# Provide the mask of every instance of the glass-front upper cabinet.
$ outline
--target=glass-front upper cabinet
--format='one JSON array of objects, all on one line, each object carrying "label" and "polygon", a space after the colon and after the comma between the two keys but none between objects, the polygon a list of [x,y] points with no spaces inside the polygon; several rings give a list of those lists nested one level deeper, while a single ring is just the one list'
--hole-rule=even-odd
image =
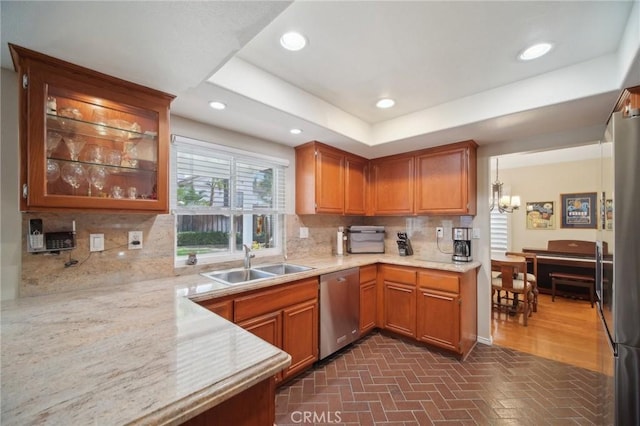
[{"label": "glass-front upper cabinet", "polygon": [[70,209],[90,211],[134,211],[165,214],[168,210],[169,130],[169,106],[173,96],[96,72],[10,44],[13,61],[20,78],[20,122],[22,211]]}]

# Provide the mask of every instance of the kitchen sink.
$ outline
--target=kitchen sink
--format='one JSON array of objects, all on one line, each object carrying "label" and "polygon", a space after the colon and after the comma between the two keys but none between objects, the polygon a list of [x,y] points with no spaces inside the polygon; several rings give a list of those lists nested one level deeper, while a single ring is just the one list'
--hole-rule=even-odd
[{"label": "kitchen sink", "polygon": [[242,284],[255,281],[310,270],[314,268],[298,265],[285,263],[278,264],[259,266],[249,269],[242,268],[227,270],[202,273],[202,275],[226,285],[233,285]]},{"label": "kitchen sink", "polygon": [[310,267],[285,263],[278,264],[261,266],[255,266],[254,270],[262,271],[270,273],[277,275],[282,275],[307,271],[313,269]]},{"label": "kitchen sink", "polygon": [[244,270],[246,269],[229,270],[205,273],[201,274],[207,277],[227,284],[237,284],[267,278],[271,278],[275,276],[275,274],[270,273],[253,269]]}]

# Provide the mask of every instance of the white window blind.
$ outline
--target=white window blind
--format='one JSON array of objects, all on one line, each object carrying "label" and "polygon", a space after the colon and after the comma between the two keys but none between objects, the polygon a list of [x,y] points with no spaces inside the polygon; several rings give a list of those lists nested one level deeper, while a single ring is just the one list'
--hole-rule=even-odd
[{"label": "white window blind", "polygon": [[491,229],[491,252],[504,252],[508,250],[508,220],[507,213],[500,213],[497,209],[490,211]]},{"label": "white window blind", "polygon": [[251,153],[232,148],[182,137],[174,136],[172,145],[171,208],[177,213],[195,214],[236,210],[251,211],[258,210],[263,213],[285,213],[285,168],[288,164],[287,160],[262,155],[258,157]]}]

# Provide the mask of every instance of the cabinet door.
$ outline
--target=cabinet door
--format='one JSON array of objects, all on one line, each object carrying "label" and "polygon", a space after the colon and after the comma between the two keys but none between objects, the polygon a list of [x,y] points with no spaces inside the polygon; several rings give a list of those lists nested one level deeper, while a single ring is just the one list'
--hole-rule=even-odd
[{"label": "cabinet door", "polygon": [[331,213],[342,214],[344,211],[344,189],[345,185],[344,172],[344,154],[318,146],[316,160],[316,213]]},{"label": "cabinet door", "polygon": [[375,160],[371,165],[372,167],[372,192],[373,214],[386,215],[414,214],[414,161],[413,157],[403,157],[389,157]]},{"label": "cabinet door", "polygon": [[347,155],[345,159],[345,203],[344,214],[365,215],[366,211],[367,173],[367,167],[368,161],[363,158],[351,156]]},{"label": "cabinet door", "polygon": [[460,299],[458,294],[436,291],[423,288],[419,288],[417,307],[417,336],[419,340],[447,349],[460,353]]},{"label": "cabinet door", "polygon": [[375,328],[376,314],[376,304],[377,300],[376,293],[376,281],[374,280],[360,285],[360,323],[359,325],[361,336]]},{"label": "cabinet door", "polygon": [[[269,343],[279,348],[282,348],[282,331],[283,327],[282,322],[282,311],[277,311],[244,321],[237,324],[239,326],[250,332]],[[282,381],[282,372],[280,372],[275,376],[276,382]]]},{"label": "cabinet door", "polygon": [[283,342],[282,349],[291,355],[292,360],[290,366],[284,370],[283,375],[284,379],[296,374],[312,364],[318,360],[318,302],[316,299],[299,304],[283,309]]},{"label": "cabinet door", "polygon": [[475,214],[475,195],[470,199],[471,190],[475,193],[475,185],[470,189],[470,182],[475,182],[475,176],[471,177],[469,173],[469,147],[460,147],[454,149],[425,153],[416,157],[416,213],[449,214]]},{"label": "cabinet door", "polygon": [[19,77],[27,79],[20,92],[21,181],[24,196],[21,205],[23,210],[46,210],[71,209],[93,211],[111,210],[162,213],[168,212],[169,106],[172,96],[117,79],[18,47],[11,46],[12,54],[18,65]]},{"label": "cabinet door", "polygon": [[384,284],[384,328],[400,334],[416,338],[416,287],[414,286],[385,281]]}]

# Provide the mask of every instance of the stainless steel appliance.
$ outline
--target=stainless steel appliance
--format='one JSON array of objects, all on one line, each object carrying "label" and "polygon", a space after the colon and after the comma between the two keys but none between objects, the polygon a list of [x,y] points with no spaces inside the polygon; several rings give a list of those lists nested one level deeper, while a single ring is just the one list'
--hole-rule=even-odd
[{"label": "stainless steel appliance", "polygon": [[350,253],[384,253],[384,248],[385,226],[351,226],[347,228],[347,251]]},{"label": "stainless steel appliance", "polygon": [[[638,226],[638,213],[640,209],[640,124],[640,117],[625,117],[620,113],[614,113],[611,119],[602,145],[603,151],[610,149],[612,156],[602,154],[601,223],[598,230],[596,249],[596,290],[598,298],[598,307],[604,328],[605,338],[599,348],[604,360],[600,393],[601,424],[640,425],[640,243],[634,231]],[[607,241],[613,256],[612,260],[602,257],[602,241]]]},{"label": "stainless steel appliance", "polygon": [[453,261],[469,262],[472,261],[471,249],[472,229],[470,228],[464,228],[456,227],[452,229],[453,249],[453,255],[452,257]]},{"label": "stainless steel appliance", "polygon": [[320,276],[320,359],[323,359],[352,342],[358,339],[360,335],[359,328],[359,269],[357,267]]}]

